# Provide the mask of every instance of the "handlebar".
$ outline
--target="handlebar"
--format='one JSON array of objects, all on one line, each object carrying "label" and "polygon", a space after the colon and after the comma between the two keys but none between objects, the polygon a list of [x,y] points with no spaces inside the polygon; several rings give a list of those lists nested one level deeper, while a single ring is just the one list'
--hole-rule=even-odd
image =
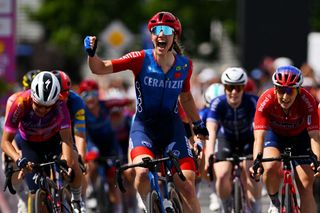
[{"label": "handlebar", "polygon": [[142,162],[134,164],[129,164],[121,165],[120,160],[116,160],[116,176],[117,184],[121,192],[125,193],[126,192],[122,179],[122,172],[129,168],[140,167],[147,168],[152,171],[154,171],[156,165],[163,162],[170,160],[172,163],[177,173],[181,180],[185,181],[186,179],[182,172],[177,158],[173,153],[171,150],[167,152],[168,156],[163,158],[157,159],[151,159],[150,157],[146,157],[142,159]]},{"label": "handlebar", "polygon": [[[58,163],[60,169],[63,173],[68,174],[68,171],[69,167],[67,166],[67,162],[58,158],[55,156],[54,158],[53,156],[53,161],[39,164],[37,163],[33,163],[32,166],[33,170],[38,171],[36,170],[40,170],[43,167],[47,166],[52,165],[55,163]],[[5,174],[6,178],[3,190],[4,192],[8,188],[10,193],[15,195],[16,191],[13,186],[12,183],[11,178],[12,180],[12,175],[16,172],[21,171],[21,169],[17,168],[18,169],[14,169],[12,164],[8,164],[6,170]],[[72,182],[75,177],[74,171],[72,170],[69,181]]]},{"label": "handlebar", "polygon": [[209,165],[208,169],[207,174],[209,177],[210,181],[213,181],[213,164],[218,162],[227,161],[231,162],[235,165],[237,165],[242,161],[248,160],[252,160],[254,158],[250,155],[246,156],[242,156],[234,155],[232,157],[228,157],[220,159],[215,159],[213,154],[212,153],[209,157]]},{"label": "handlebar", "polygon": [[260,153],[258,154],[253,166],[254,174],[255,176],[257,173],[257,171],[260,166],[261,163],[263,162],[280,161],[286,164],[290,163],[290,161],[295,160],[303,160],[310,159],[314,165],[313,171],[316,173],[317,173],[317,168],[319,167],[319,163],[317,159],[317,156],[313,153],[311,149],[308,149],[309,154],[305,155],[301,155],[293,156],[291,154],[291,149],[287,148],[284,153],[281,154],[280,157],[276,157],[262,158],[262,154]]}]

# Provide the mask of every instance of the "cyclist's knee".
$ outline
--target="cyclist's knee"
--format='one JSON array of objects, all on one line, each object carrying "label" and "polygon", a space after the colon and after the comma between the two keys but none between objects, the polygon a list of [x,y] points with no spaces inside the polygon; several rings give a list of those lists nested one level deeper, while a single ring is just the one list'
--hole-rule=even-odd
[{"label": "cyclist's knee", "polygon": [[266,177],[278,175],[279,173],[280,168],[281,164],[278,162],[269,162],[271,163],[267,162],[269,163],[263,164],[264,168],[264,173],[266,176]]},{"label": "cyclist's knee", "polygon": [[149,170],[146,168],[136,168],[135,171],[136,176],[135,177],[137,182],[141,184],[145,184],[149,179],[148,176]]}]

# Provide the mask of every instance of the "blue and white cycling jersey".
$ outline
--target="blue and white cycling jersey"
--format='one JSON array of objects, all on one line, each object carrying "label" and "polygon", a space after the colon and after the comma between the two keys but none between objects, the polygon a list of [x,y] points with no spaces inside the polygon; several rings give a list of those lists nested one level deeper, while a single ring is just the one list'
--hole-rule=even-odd
[{"label": "blue and white cycling jersey", "polygon": [[258,97],[254,95],[243,93],[242,101],[239,107],[235,109],[230,106],[227,102],[226,95],[219,96],[212,100],[209,111],[207,121],[214,121],[219,123],[219,127],[217,137],[222,137],[229,141],[235,141],[243,143],[253,139],[253,122],[257,100],[258,100]]}]

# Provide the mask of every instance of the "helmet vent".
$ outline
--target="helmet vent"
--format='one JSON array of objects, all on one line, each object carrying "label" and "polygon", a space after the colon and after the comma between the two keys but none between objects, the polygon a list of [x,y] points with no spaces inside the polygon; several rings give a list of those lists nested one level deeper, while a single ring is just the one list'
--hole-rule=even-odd
[{"label": "helmet vent", "polygon": [[164,13],[160,13],[159,16],[159,21],[161,21],[163,17]]}]

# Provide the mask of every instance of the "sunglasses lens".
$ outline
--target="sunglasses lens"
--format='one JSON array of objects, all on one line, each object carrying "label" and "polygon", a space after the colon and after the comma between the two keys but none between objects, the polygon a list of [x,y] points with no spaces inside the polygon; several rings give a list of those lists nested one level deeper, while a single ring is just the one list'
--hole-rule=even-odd
[{"label": "sunglasses lens", "polygon": [[92,91],[85,91],[81,93],[81,97],[84,99],[88,99],[90,97],[98,97],[98,91],[94,90]]},{"label": "sunglasses lens", "polygon": [[151,29],[151,32],[156,35],[158,36],[161,32],[162,31],[164,35],[169,36],[167,35],[172,35],[174,31],[174,29],[168,26],[162,25],[158,25],[160,26],[156,26]]},{"label": "sunglasses lens", "polygon": [[287,87],[278,87],[276,88],[278,93],[282,95],[286,93],[286,94],[291,95],[293,93],[294,89],[295,88]]},{"label": "sunglasses lens", "polygon": [[238,92],[242,91],[244,87],[243,85],[225,85],[225,89],[230,92],[232,92],[234,89]]}]

